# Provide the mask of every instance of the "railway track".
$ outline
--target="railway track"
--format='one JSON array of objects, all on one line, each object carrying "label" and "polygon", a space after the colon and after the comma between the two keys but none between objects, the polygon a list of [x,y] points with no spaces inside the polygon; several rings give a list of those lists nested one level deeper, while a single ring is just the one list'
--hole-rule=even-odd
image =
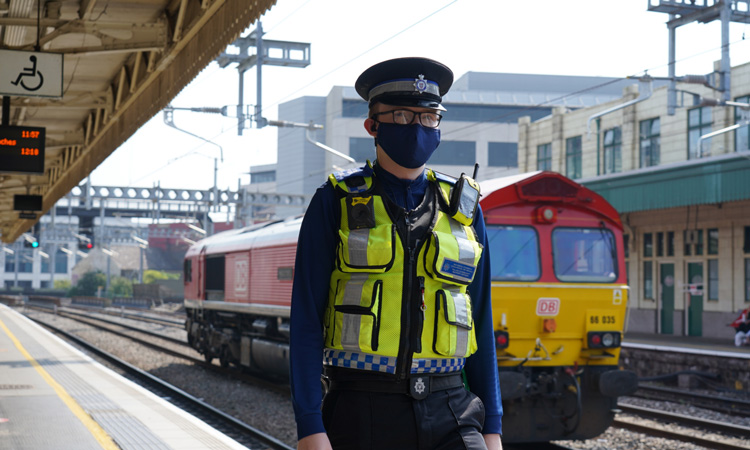
[{"label": "railway track", "polygon": [[139,381],[142,385],[163,398],[168,398],[170,402],[194,415],[242,444],[254,449],[289,450],[294,450],[278,439],[225,413],[180,389],[136,367],[74,335],[33,317],[28,318],[33,321],[77,344],[113,365],[130,377]]},{"label": "railway track", "polygon": [[143,311],[121,307],[119,311],[115,311],[96,307],[74,306],[66,306],[66,309],[75,309],[90,312],[118,317],[126,318],[184,329],[185,317],[176,317],[170,313],[163,313],[150,312],[146,315]]},{"label": "railway track", "polygon": [[[729,450],[746,449],[750,447],[741,443],[733,442],[731,436],[745,441],[750,439],[750,428],[697,419],[683,415],[663,412],[621,404],[618,407],[623,413],[640,418],[647,418],[657,422],[653,423],[637,419],[633,420],[619,416],[612,426],[622,428],[652,436],[688,442],[712,449]],[[170,338],[161,334],[112,320],[87,314],[58,310],[58,314],[70,319],[113,333],[163,352],[163,347],[155,343],[153,338],[164,339],[184,347],[186,351],[192,351],[184,340]],[[201,359],[178,354],[174,355],[192,362],[229,375],[233,378],[258,384],[258,378],[233,370],[223,371],[220,366],[207,363]],[[522,445],[506,444],[505,449],[526,449],[563,450],[571,448],[556,443],[545,443],[543,448],[537,444],[532,447]],[[653,389],[649,385],[646,390],[658,392],[665,391],[672,395],[680,395],[684,399],[692,398],[689,393],[675,389],[661,388]],[[112,327],[121,327],[135,333],[142,333],[148,338],[144,339],[133,336],[131,333],[123,333],[112,329]],[[715,436],[705,438],[701,436],[702,432],[697,430],[706,430],[722,434],[719,438]],[[274,383],[264,386],[279,391],[288,391],[288,387]],[[678,424],[688,429],[676,431],[659,423]],[[261,384],[267,384],[267,380],[261,380]],[[130,318],[140,320],[139,316]],[[95,322],[105,323],[105,326]],[[726,405],[724,409],[731,408]],[[48,308],[44,311],[51,312]]]},{"label": "railway track", "polygon": [[[695,423],[692,428],[684,429],[674,429],[663,424],[657,424],[633,420],[625,420],[619,417],[613,421],[612,427],[621,428],[640,433],[650,436],[663,438],[690,443],[714,450],[746,450],[750,449],[747,443],[748,435],[743,438],[732,439],[723,435],[721,436],[714,435],[710,436],[706,436],[702,429],[711,427],[705,420],[695,419],[701,424]],[[668,423],[677,423],[683,416],[661,412],[662,420],[672,420],[676,421]],[[671,419],[666,418],[667,415],[671,415]]]},{"label": "railway track", "polygon": [[750,418],[750,401],[745,399],[733,397],[728,397],[699,393],[661,386],[644,385],[640,385],[638,391],[632,396],[653,400],[672,401],[680,403],[686,403],[698,407],[736,416]]},{"label": "railway track", "polygon": [[[289,396],[289,388],[288,384],[264,377],[260,374],[238,370],[234,368],[218,365],[197,356],[198,354],[185,340],[176,338],[134,326],[84,313],[77,313],[57,309],[57,315],[95,328],[102,331],[113,334],[154,350],[171,355],[238,381],[249,383]],[[160,339],[178,347],[181,350],[171,350],[153,339]],[[52,313],[51,308],[39,307],[33,307],[33,309],[48,313]],[[115,328],[120,328],[130,331],[129,334]],[[140,337],[132,333],[143,334],[146,338]]]}]

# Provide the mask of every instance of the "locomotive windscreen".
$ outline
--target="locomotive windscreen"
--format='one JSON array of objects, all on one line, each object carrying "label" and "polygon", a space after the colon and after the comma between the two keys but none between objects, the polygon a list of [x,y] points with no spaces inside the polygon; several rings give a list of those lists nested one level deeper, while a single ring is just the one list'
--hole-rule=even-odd
[{"label": "locomotive windscreen", "polygon": [[556,276],[560,281],[579,282],[612,282],[616,280],[616,266],[614,236],[611,231],[601,228],[556,228],[552,234],[554,268]]},{"label": "locomotive windscreen", "polygon": [[489,245],[490,263],[492,273],[491,280],[506,281],[530,281],[539,279],[541,272],[540,266],[539,241],[536,230],[529,226],[505,226],[487,225],[487,232]]}]

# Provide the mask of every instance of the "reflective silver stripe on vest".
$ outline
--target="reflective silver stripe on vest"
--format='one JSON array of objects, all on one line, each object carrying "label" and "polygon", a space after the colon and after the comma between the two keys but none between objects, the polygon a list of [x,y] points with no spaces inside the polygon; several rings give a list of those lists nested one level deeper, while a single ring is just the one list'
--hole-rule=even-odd
[{"label": "reflective silver stripe on vest", "polygon": [[459,259],[462,263],[474,265],[475,251],[471,244],[471,243],[467,236],[465,227],[457,221],[453,219],[449,219],[451,231],[457,242],[459,250]]},{"label": "reflective silver stripe on vest", "polygon": [[355,352],[337,350],[333,349],[324,349],[323,364],[329,366],[356,369],[395,374],[396,368],[396,358],[392,357]]},{"label": "reflective silver stripe on vest", "polygon": [[[344,313],[342,321],[341,343],[343,348],[351,350],[360,350],[359,339],[361,320],[361,314],[348,314]],[[368,278],[368,274],[352,274],[350,280],[346,282],[343,295],[342,304],[350,306],[360,306],[364,284]]]},{"label": "reflective silver stripe on vest", "polygon": [[457,341],[456,342],[456,351],[455,356],[460,357],[465,357],[468,349],[468,342],[471,325],[471,319],[468,315],[467,304],[468,297],[455,288],[449,292],[453,298],[453,300],[455,311],[455,322],[461,326],[456,326]]},{"label": "reflective silver stripe on vest", "polygon": [[369,240],[369,235],[370,229],[367,228],[350,230],[347,245],[349,250],[348,252],[349,264],[353,266],[368,266],[367,251],[367,244]]}]

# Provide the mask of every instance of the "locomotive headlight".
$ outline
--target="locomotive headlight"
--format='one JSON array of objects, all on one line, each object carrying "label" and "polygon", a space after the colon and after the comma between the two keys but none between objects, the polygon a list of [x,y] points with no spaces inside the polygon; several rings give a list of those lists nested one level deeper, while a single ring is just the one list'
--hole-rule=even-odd
[{"label": "locomotive headlight", "polygon": [[591,347],[597,347],[601,346],[601,336],[598,334],[591,333],[589,336],[589,342]]},{"label": "locomotive headlight", "polygon": [[535,218],[536,222],[541,223],[546,223],[548,224],[555,223],[557,219],[557,210],[554,208],[546,206],[543,206],[536,209],[535,214]]},{"label": "locomotive headlight", "polygon": [[614,343],[614,336],[610,333],[604,333],[601,340],[603,346],[606,347],[612,347]]}]

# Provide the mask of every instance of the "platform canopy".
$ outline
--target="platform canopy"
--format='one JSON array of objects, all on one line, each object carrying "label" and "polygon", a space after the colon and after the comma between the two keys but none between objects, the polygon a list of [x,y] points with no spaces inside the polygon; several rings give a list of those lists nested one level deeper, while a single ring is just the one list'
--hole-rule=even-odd
[{"label": "platform canopy", "polygon": [[[277,1],[270,0],[0,0],[0,95],[4,97],[3,122],[5,133],[45,128],[44,165],[41,173],[8,171],[9,163],[0,163],[0,239],[9,244],[32,227],[39,217],[85,178],[116,149],[165,106],[213,60]],[[13,204],[15,195],[42,195],[42,211],[37,211],[36,218],[20,218]],[[9,76],[8,62],[17,57],[22,59],[23,65]],[[45,75],[43,88],[38,87],[41,80],[39,74]],[[7,145],[15,140],[5,139]]]}]

